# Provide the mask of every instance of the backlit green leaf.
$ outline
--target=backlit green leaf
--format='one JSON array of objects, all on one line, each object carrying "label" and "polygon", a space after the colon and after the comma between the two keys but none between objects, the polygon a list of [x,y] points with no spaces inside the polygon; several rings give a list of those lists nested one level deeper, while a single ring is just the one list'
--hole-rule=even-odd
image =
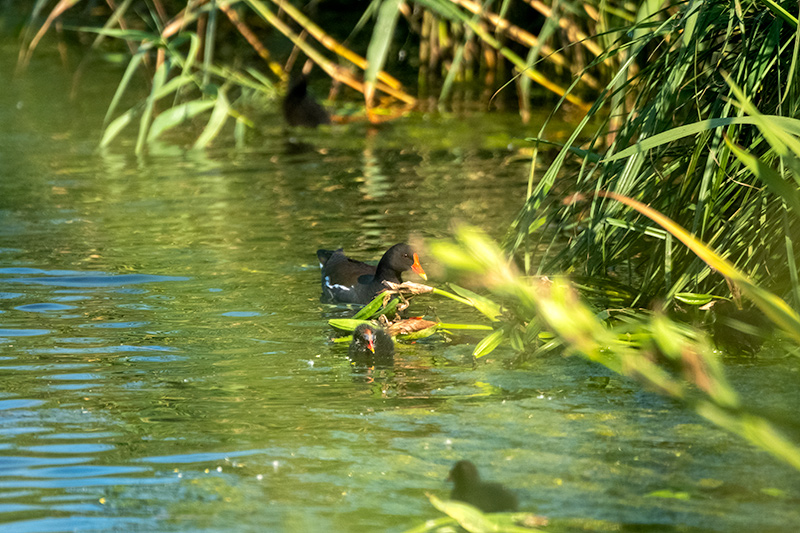
[{"label": "backlit green leaf", "polygon": [[473,352],[473,357],[480,358],[490,353],[499,346],[503,338],[503,330],[496,330],[480,341],[476,346]]}]

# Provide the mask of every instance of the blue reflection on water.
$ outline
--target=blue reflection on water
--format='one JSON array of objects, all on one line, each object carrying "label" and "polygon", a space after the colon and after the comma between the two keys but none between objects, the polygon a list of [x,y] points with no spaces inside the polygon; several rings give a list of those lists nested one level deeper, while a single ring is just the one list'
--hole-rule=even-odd
[{"label": "blue reflection on water", "polygon": [[[38,269],[22,269],[31,271],[26,273],[31,274],[46,273],[50,276],[15,278],[2,280],[9,283],[35,284],[71,287],[106,287],[148,283],[175,281],[185,281],[191,279],[187,277],[138,274],[128,274],[116,275],[104,273],[83,274],[69,271],[38,271]],[[0,269],[0,274],[7,273],[8,269]],[[65,272],[63,276],[51,274]]]},{"label": "blue reflection on water", "polygon": [[73,309],[76,307],[67,305],[51,303],[36,303],[34,304],[28,304],[15,307],[16,310],[30,312],[41,312],[39,313],[52,312]]},{"label": "blue reflection on water", "polygon": [[147,530],[147,525],[154,526],[155,520],[148,520],[124,517],[97,517],[71,516],[67,517],[36,519],[13,522],[6,524],[10,531],[21,533],[37,532],[42,533],[51,533],[71,531],[88,531],[111,530],[120,531],[126,528]]}]

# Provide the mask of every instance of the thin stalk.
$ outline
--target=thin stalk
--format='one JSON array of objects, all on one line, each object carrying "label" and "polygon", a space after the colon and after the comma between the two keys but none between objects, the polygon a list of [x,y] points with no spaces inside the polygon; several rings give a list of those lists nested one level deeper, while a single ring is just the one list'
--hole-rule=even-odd
[{"label": "thin stalk", "polygon": [[210,7],[208,23],[206,30],[204,53],[203,62],[204,60],[203,78],[202,82],[204,86],[208,85],[210,78],[210,74],[209,67],[213,64],[214,52],[214,47],[217,24],[217,17],[216,0],[210,0]]},{"label": "thin stalk", "polygon": [[436,326],[440,329],[467,330],[472,330],[491,331],[495,328],[487,325],[473,324],[464,324],[444,323],[440,323]]},{"label": "thin stalk", "polygon": [[449,298],[463,304],[471,307],[475,307],[473,303],[467,299],[446,291],[434,287],[432,293]]},{"label": "thin stalk", "polygon": [[[546,59],[557,65],[567,69],[570,67],[569,62],[564,56],[550,47],[541,43],[537,37],[496,14],[490,11],[486,10],[479,4],[470,0],[452,0],[456,3],[475,15],[479,15],[493,25],[495,29],[504,32],[510,37],[519,43],[531,48],[539,47]],[[600,88],[600,83],[592,76],[584,72],[580,75],[580,79],[595,90]]]},{"label": "thin stalk", "polygon": [[[365,89],[364,84],[347,71],[329,60],[303,39],[278,17],[260,0],[243,0],[268,23],[289,39],[313,61],[319,65],[329,76],[342,82],[359,92],[364,93]],[[376,88],[393,97],[410,105],[414,105],[417,101],[413,97],[384,83],[377,83]],[[336,52],[344,57],[346,49],[337,43]],[[289,4],[279,4],[285,9]]]}]

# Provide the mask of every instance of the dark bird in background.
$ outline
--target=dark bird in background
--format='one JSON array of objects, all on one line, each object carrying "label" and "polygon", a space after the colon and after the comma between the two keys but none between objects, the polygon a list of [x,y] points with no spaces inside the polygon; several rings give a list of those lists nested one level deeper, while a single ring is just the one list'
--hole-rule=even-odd
[{"label": "dark bird in background", "polygon": [[380,292],[387,288],[382,281],[402,283],[401,273],[411,269],[425,280],[427,277],[420,263],[418,255],[408,244],[401,243],[393,246],[384,254],[376,267],[348,258],[341,248],[335,251],[318,249],[317,254],[320,263],[322,279],[322,291],[321,302],[326,303],[344,303],[367,304]]},{"label": "dark bird in background", "polygon": [[286,122],[293,127],[298,126],[314,128],[323,124],[329,124],[331,121],[329,114],[307,91],[307,79],[305,74],[301,73],[291,77],[285,98],[283,102],[283,112]]},{"label": "dark bird in background", "polygon": [[733,302],[717,301],[711,309],[714,317],[713,330],[713,336],[717,346],[731,354],[746,354],[753,355],[758,352],[765,341],[774,334],[774,325],[758,308],[744,309],[738,309]]},{"label": "dark bird in background", "polygon": [[460,460],[451,469],[448,480],[453,482],[454,486],[450,496],[451,499],[467,503],[486,513],[516,511],[518,505],[516,496],[498,483],[486,482],[481,481],[478,471],[474,464],[466,460]]},{"label": "dark bird in background", "polygon": [[392,338],[381,328],[368,323],[362,323],[357,326],[353,332],[352,339],[349,350],[349,358],[354,361],[375,360],[383,360],[392,359],[394,352],[394,344]]}]

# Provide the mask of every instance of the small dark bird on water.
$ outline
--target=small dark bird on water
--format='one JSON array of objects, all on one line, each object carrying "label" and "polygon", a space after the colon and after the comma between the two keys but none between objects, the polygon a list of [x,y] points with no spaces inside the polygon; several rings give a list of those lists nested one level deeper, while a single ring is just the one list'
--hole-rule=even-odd
[{"label": "small dark bird on water", "polygon": [[739,354],[755,355],[760,349],[764,342],[774,334],[774,325],[758,308],[744,309],[738,309],[733,302],[716,301],[711,309],[714,317],[713,330],[713,337],[717,345],[726,352],[732,355]]},{"label": "small dark bird on water", "polygon": [[308,93],[307,86],[307,77],[302,73],[291,78],[289,84],[286,95],[283,102],[283,112],[286,122],[293,127],[298,126],[314,128],[320,125],[327,124],[331,122],[330,116],[324,108]]},{"label": "small dark bird on water", "polygon": [[411,269],[424,279],[428,279],[420,263],[418,255],[408,244],[401,243],[393,246],[384,253],[376,267],[347,257],[341,248],[337,250],[317,250],[317,256],[320,263],[322,278],[322,291],[321,302],[326,303],[344,303],[367,304],[379,293],[387,288],[382,281],[402,283],[401,273]]},{"label": "small dark bird on water", "polygon": [[516,511],[518,505],[516,496],[498,483],[486,482],[481,481],[478,471],[474,464],[466,460],[460,460],[452,467],[448,479],[455,484],[449,498],[467,503],[486,513]]},{"label": "small dark bird on water", "polygon": [[349,358],[354,361],[375,360],[388,360],[392,358],[394,353],[394,344],[392,338],[384,330],[369,323],[362,323],[354,329],[352,341],[349,350]]}]

